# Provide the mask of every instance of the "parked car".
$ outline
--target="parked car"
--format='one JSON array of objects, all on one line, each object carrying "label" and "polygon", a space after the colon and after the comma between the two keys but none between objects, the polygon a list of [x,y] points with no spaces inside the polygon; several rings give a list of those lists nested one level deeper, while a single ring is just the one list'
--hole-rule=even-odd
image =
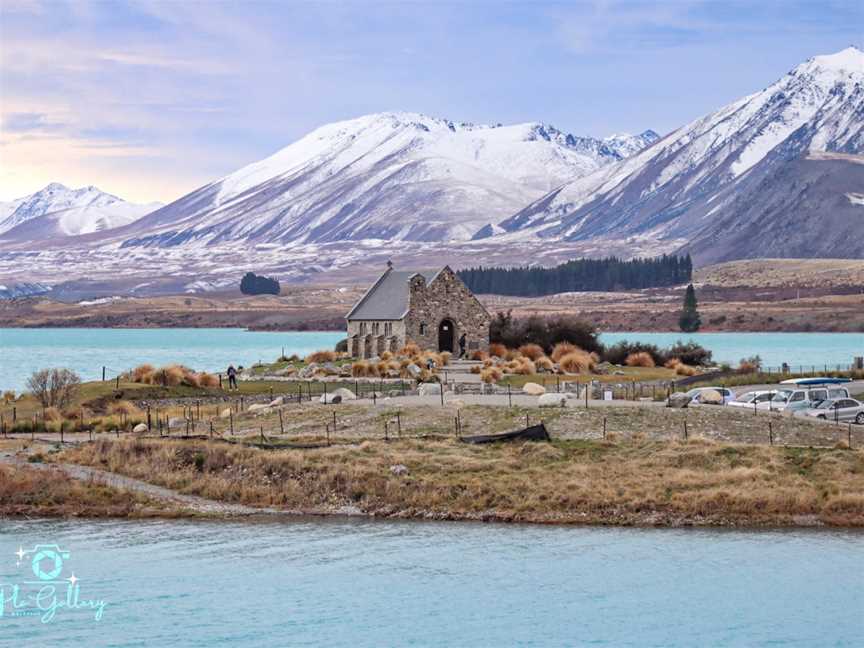
[{"label": "parked car", "polygon": [[726,404],[736,407],[754,407],[754,405],[758,406],[759,403],[770,401],[776,394],[778,390],[765,390],[761,391],[749,391],[735,397],[735,399]]},{"label": "parked car", "polygon": [[848,391],[845,387],[833,387],[821,387],[778,390],[777,394],[769,401],[758,404],[757,409],[765,409],[787,411],[795,414],[814,407],[821,402],[833,399],[850,397]]},{"label": "parked car", "polygon": [[845,422],[854,422],[860,425],[864,425],[864,404],[857,400],[850,398],[839,398],[820,402],[817,406],[806,410],[805,415],[817,418]]},{"label": "parked car", "polygon": [[734,392],[727,388],[721,387],[702,387],[689,390],[685,395],[691,398],[690,404],[706,404],[701,401],[702,394],[711,391],[720,393],[723,398],[722,404],[725,405],[734,400],[735,398]]}]

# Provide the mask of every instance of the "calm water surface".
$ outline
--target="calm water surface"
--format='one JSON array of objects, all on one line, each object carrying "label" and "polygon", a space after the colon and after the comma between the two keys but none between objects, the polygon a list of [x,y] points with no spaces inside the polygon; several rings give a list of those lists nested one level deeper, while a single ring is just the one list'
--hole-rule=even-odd
[{"label": "calm water surface", "polygon": [[654,530],[303,519],[276,523],[164,521],[148,522],[0,521],[0,583],[17,582],[30,563],[18,569],[14,552],[42,543],[56,544],[71,553],[59,578],[78,577],[81,597],[106,600],[103,618],[96,623],[88,610],[60,610],[49,624],[34,618],[0,618],[0,644],[11,646],[399,646],[860,646],[864,640],[864,535],[855,532]]},{"label": "calm water surface", "polygon": [[[145,362],[157,365],[180,363],[199,370],[217,371],[225,369],[231,363],[247,366],[253,362],[275,360],[284,348],[286,353],[302,355],[314,350],[331,347],[345,335],[340,332],[305,333],[289,332],[250,332],[239,329],[0,329],[0,389],[22,389],[28,376],[35,370],[46,367],[63,366],[74,369],[86,380],[100,379],[102,365],[108,366],[109,377]],[[850,365],[854,356],[864,355],[864,333],[707,333],[699,334],[632,332],[601,334],[601,341],[609,345],[626,338],[669,347],[678,340],[693,340],[713,351],[715,361],[736,364],[742,358],[760,355],[766,365],[777,366],[785,362],[798,366]]]}]

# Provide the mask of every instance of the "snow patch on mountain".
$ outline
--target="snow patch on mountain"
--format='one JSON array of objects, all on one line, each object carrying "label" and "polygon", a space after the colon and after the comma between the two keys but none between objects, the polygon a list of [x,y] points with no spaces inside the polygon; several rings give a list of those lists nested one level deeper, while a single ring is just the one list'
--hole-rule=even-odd
[{"label": "snow patch on mountain", "polygon": [[30,195],[5,204],[0,209],[0,234],[10,233],[17,228],[31,224],[27,229],[28,234],[58,236],[72,236],[103,231],[131,223],[147,213],[160,207],[161,203],[134,204],[102,191],[93,186],[71,189],[59,183],[51,183],[41,190]]}]

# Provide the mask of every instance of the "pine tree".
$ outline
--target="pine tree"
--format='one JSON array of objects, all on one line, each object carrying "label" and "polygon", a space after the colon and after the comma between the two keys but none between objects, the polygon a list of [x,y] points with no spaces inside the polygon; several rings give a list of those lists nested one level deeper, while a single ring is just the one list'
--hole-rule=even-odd
[{"label": "pine tree", "polygon": [[694,332],[698,331],[701,325],[701,319],[698,310],[698,305],[694,287],[691,282],[688,286],[685,293],[682,311],[679,317],[679,326],[682,331],[687,332]]}]

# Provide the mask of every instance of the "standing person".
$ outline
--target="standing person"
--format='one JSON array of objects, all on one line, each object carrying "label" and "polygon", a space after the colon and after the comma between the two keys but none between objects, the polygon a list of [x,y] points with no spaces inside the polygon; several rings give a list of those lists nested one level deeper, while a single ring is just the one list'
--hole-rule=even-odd
[{"label": "standing person", "polygon": [[459,349],[460,350],[459,355],[460,359],[464,358],[466,351],[466,335],[464,332],[460,337],[458,341]]},{"label": "standing person", "polygon": [[233,365],[229,365],[226,372],[228,376],[229,382],[229,390],[232,389],[236,390],[238,389],[236,377],[237,371]]}]

